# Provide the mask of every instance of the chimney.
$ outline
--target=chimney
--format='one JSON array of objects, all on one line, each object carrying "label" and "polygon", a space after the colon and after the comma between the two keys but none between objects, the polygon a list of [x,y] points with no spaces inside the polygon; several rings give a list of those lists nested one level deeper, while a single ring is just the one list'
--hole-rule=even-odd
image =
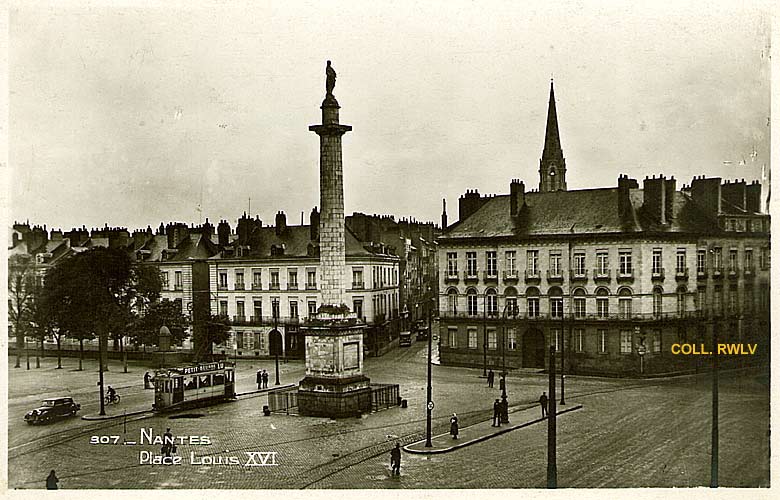
[{"label": "chimney", "polygon": [[674,204],[676,188],[676,181],[673,176],[670,178],[665,180],[664,186],[665,192],[665,216],[668,223],[672,223],[671,222],[677,215],[674,210]]},{"label": "chimney", "polygon": [[314,207],[311,212],[310,217],[310,239],[315,242],[319,240],[320,218],[320,214],[317,209],[317,207]]},{"label": "chimney", "polygon": [[478,191],[479,190],[467,190],[466,193],[459,198],[459,221],[464,221],[479,209],[482,203],[482,199]]},{"label": "chimney", "polygon": [[522,208],[525,204],[525,184],[517,179],[513,179],[510,184],[510,215],[514,217],[519,215]]},{"label": "chimney", "polygon": [[220,220],[217,228],[218,240],[218,244],[222,247],[229,245],[230,241],[231,229],[230,224],[225,220]]},{"label": "chimney", "polygon": [[283,211],[279,211],[276,215],[275,220],[275,226],[276,236],[280,236],[286,232],[287,228],[286,220],[286,216]]},{"label": "chimney", "polygon": [[48,233],[45,224],[43,227],[39,226],[34,226],[31,231],[29,237],[28,251],[33,250],[40,247],[48,242]]},{"label": "chimney", "polygon": [[762,186],[756,179],[746,186],[746,203],[745,207],[748,212],[755,213],[762,213],[761,202],[761,198]]},{"label": "chimney", "polygon": [[636,179],[632,179],[627,176],[620,174],[618,180],[618,210],[620,218],[630,215],[632,207],[630,197],[630,189],[638,189],[638,183]]},{"label": "chimney", "polygon": [[109,248],[122,248],[127,247],[129,240],[130,233],[124,228],[111,228],[106,230],[106,236],[108,239],[108,244]]},{"label": "chimney", "polygon": [[446,229],[448,225],[447,222],[446,201],[446,199],[443,199],[443,211],[441,217],[441,225],[442,229]]},{"label": "chimney", "polygon": [[63,233],[60,229],[56,230],[52,229],[50,236],[51,241],[61,241],[63,238]]},{"label": "chimney", "polygon": [[244,246],[249,244],[249,237],[251,230],[252,221],[247,216],[245,212],[238,220],[237,225],[236,231],[238,236],[238,245]]},{"label": "chimney", "polygon": [[721,213],[721,178],[716,177],[712,178],[706,178],[702,176],[693,179],[691,185],[691,196],[693,200],[697,204],[711,215],[716,216]]},{"label": "chimney", "polygon": [[721,195],[723,200],[733,205],[741,210],[746,210],[747,202],[746,204],[747,193],[746,184],[744,180],[740,182],[735,180],[734,182],[725,181],[721,186]]},{"label": "chimney", "polygon": [[646,177],[643,184],[643,190],[644,194],[643,207],[647,214],[662,225],[667,223],[666,212],[666,200],[665,177],[661,174],[657,179],[654,174],[652,178]]}]

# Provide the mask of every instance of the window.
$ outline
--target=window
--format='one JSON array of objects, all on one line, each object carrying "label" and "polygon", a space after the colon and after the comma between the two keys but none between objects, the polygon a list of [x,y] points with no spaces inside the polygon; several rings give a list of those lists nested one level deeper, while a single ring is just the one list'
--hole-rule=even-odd
[{"label": "window", "polygon": [[651,269],[652,274],[657,275],[661,274],[662,270],[662,249],[653,249],[652,254],[652,271]]},{"label": "window", "polygon": [[714,272],[720,272],[722,269],[722,249],[718,247],[712,249],[713,255],[713,264]]},{"label": "window", "polygon": [[652,343],[652,353],[660,353],[662,348],[662,341],[661,330],[656,330],[653,332]]},{"label": "window", "polygon": [[609,294],[607,290],[601,287],[596,293],[597,316],[600,318],[607,318],[609,314]]},{"label": "window", "polygon": [[746,286],[745,289],[744,299],[745,303],[745,310],[748,314],[753,312],[754,304],[754,291],[752,286]]},{"label": "window", "polygon": [[729,273],[736,273],[738,265],[738,249],[730,249],[729,256]]},{"label": "window", "polygon": [[307,303],[308,309],[308,313],[309,317],[312,317],[316,316],[317,310],[317,308],[316,301],[309,300]]},{"label": "window", "polygon": [[678,249],[676,256],[676,273],[681,275],[685,274],[687,269],[686,264],[686,249]]},{"label": "window", "polygon": [[563,318],[563,297],[550,297],[550,306],[551,316],[554,318]]},{"label": "window", "polygon": [[238,269],[235,273],[235,290],[244,290],[245,288],[244,277],[244,271],[242,270],[238,271]]},{"label": "window", "polygon": [[528,317],[539,317],[539,291],[535,288],[529,288],[526,293],[527,293],[527,305]]},{"label": "window", "polygon": [[584,329],[579,328],[574,330],[574,334],[575,350],[577,352],[584,352]]},{"label": "window", "polygon": [[243,300],[240,300],[236,302],[236,316],[238,321],[244,321],[245,315],[245,304]]},{"label": "window", "polygon": [[255,349],[261,350],[265,350],[265,336],[263,333],[259,332],[255,332],[254,338],[255,342]]},{"label": "window", "polygon": [[768,311],[770,305],[769,286],[766,284],[762,284],[760,287],[760,298],[759,296],[761,311]]},{"label": "window", "polygon": [[457,257],[457,253],[453,252],[447,252],[447,275],[450,277],[458,277]]},{"label": "window", "polygon": [[619,314],[621,318],[627,319],[631,317],[632,313],[632,298],[630,290],[624,287],[619,293],[619,299],[618,303],[619,307]]},{"label": "window", "polygon": [[769,269],[770,265],[770,257],[769,248],[764,247],[760,249],[760,254],[759,258],[760,260],[759,264],[761,269],[764,270]]},{"label": "window", "polygon": [[746,271],[751,271],[752,273],[753,267],[753,250],[749,248],[747,248],[744,252],[744,266]]},{"label": "window", "polygon": [[169,273],[166,271],[162,272],[161,273],[161,277],[162,289],[166,291],[169,287]]},{"label": "window", "polygon": [[538,274],[538,250],[528,250],[527,253],[527,270],[529,275],[534,276]]},{"label": "window", "polygon": [[597,332],[598,348],[598,352],[603,354],[608,352],[607,349],[607,329],[599,329]]},{"label": "window", "polygon": [[722,289],[720,286],[716,286],[714,290],[713,301],[714,301],[713,306],[713,310],[714,314],[719,315],[722,310]]},{"label": "window", "polygon": [[475,289],[470,289],[467,293],[467,309],[468,315],[473,316],[477,316],[477,295]]},{"label": "window", "polygon": [[298,303],[297,299],[290,299],[289,304],[289,312],[290,318],[297,318],[299,317],[298,308]]},{"label": "window", "polygon": [[448,291],[447,296],[448,311],[453,315],[457,315],[457,299],[458,295],[457,290],[453,288]]},{"label": "window", "polygon": [[554,328],[550,331],[554,346],[556,352],[560,352],[562,348],[562,333],[560,329]]},{"label": "window", "polygon": [[729,290],[729,313],[736,314],[737,310],[738,296],[738,292],[736,286],[732,285]]},{"label": "window", "polygon": [[476,252],[466,252],[467,262],[467,276],[473,277],[477,275],[477,261]]},{"label": "window", "polygon": [[471,349],[476,349],[477,347],[477,330],[478,329],[469,327],[467,332],[468,336],[468,348]]},{"label": "window", "polygon": [[487,312],[488,316],[498,316],[498,303],[496,291],[493,289],[489,289],[486,293],[486,300]]},{"label": "window", "polygon": [[[180,271],[175,271],[175,290],[182,290],[183,286],[182,276],[182,272]],[[227,285],[225,281],[225,283],[225,288]]]},{"label": "window", "polygon": [[258,290],[262,289],[262,274],[260,269],[255,269],[252,271],[253,275],[253,279],[252,286],[253,290]]},{"label": "window", "polygon": [[279,275],[279,270],[277,269],[271,269],[270,272],[270,289],[273,290],[277,290],[280,288]]},{"label": "window", "polygon": [[287,288],[291,290],[298,290],[298,274],[297,269],[288,269],[288,283]]},{"label": "window", "polygon": [[226,270],[225,272],[221,272],[219,273],[219,277],[218,288],[221,290],[227,290],[228,282],[228,276]]},{"label": "window", "polygon": [[219,304],[219,312],[220,316],[227,316],[228,314],[228,302],[226,301],[220,301]]},{"label": "window", "polygon": [[679,317],[683,317],[686,312],[686,290],[683,286],[677,289],[677,313]]},{"label": "window", "polygon": [[309,289],[316,289],[317,285],[316,284],[317,280],[316,279],[316,270],[312,269],[307,269],[307,279],[306,288]]},{"label": "window", "polygon": [[450,348],[456,348],[457,346],[457,327],[449,327],[448,330],[448,344]]},{"label": "window", "polygon": [[488,349],[492,350],[496,350],[497,348],[497,338],[496,329],[494,328],[488,328],[487,333]]},{"label": "window", "polygon": [[510,296],[506,298],[506,315],[511,318],[515,317],[519,314],[519,310],[516,296]]},{"label": "window", "polygon": [[620,274],[625,276],[629,276],[633,273],[632,266],[632,254],[630,250],[623,250],[619,252],[619,270]]},{"label": "window", "polygon": [[585,292],[582,288],[575,290],[573,299],[574,303],[574,316],[577,318],[584,318],[586,315],[586,301]]},{"label": "window", "polygon": [[497,276],[497,255],[496,251],[486,251],[486,258],[487,276]]},{"label": "window", "polygon": [[704,314],[706,310],[706,288],[701,286],[697,288],[697,308],[700,314]]},{"label": "window", "polygon": [[585,257],[585,253],[574,253],[574,266],[575,274],[579,276],[583,276],[586,274],[585,271],[586,266]]},{"label": "window", "polygon": [[261,300],[254,300],[253,304],[254,312],[254,320],[255,322],[259,322],[261,320],[262,316],[262,304]]},{"label": "window", "polygon": [[272,317],[277,320],[280,316],[280,309],[279,298],[275,297],[271,299],[272,305]]},{"label": "window", "polygon": [[632,334],[631,330],[621,330],[620,335],[620,350],[621,354],[631,354],[632,350],[632,337],[631,339]]},{"label": "window", "polygon": [[550,274],[554,276],[561,276],[561,256],[560,252],[550,252]]},{"label": "window", "polygon": [[604,275],[609,273],[609,262],[608,253],[605,251],[598,251],[596,256],[597,258],[597,274]]},{"label": "window", "polygon": [[662,316],[663,310],[663,293],[661,288],[656,287],[653,291],[653,313],[654,317],[658,317]]},{"label": "window", "polygon": [[517,348],[517,342],[516,331],[514,327],[512,327],[507,329],[507,335],[508,349],[512,350],[516,350]]},{"label": "window", "polygon": [[706,250],[700,249],[697,252],[697,274],[706,274]]},{"label": "window", "polygon": [[353,274],[352,279],[352,289],[364,289],[363,276],[363,268],[353,268],[352,273]]},{"label": "window", "polygon": [[357,299],[353,300],[353,310],[357,317],[359,318],[363,318],[363,300],[361,299]]},{"label": "window", "polygon": [[516,271],[516,251],[506,251],[505,254],[506,265],[507,271],[509,275],[515,275]]}]

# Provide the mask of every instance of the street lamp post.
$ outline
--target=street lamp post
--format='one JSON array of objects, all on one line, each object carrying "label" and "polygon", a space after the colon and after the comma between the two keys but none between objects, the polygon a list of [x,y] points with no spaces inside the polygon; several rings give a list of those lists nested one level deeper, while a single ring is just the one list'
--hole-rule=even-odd
[{"label": "street lamp post", "polygon": [[718,338],[718,319],[713,320],[712,341],[712,361],[713,365],[712,374],[712,418],[711,441],[711,479],[710,488],[718,488],[718,483],[719,433],[718,419],[719,401],[718,402],[719,391],[718,382],[719,382],[717,346]]},{"label": "street lamp post", "polygon": [[487,312],[486,308],[487,294],[483,295],[483,376],[486,377],[487,375]]},{"label": "street lamp post", "polygon": [[561,397],[560,404],[565,406],[565,358],[566,346],[564,334],[565,326],[565,322],[563,310],[563,297],[561,297],[561,305],[560,309],[561,319],[561,328],[560,332],[561,350]]},{"label": "street lamp post", "polygon": [[[427,371],[427,394],[426,417],[426,440],[425,447],[432,447],[431,437],[432,417],[433,404],[432,397],[432,322],[433,306],[430,307],[428,317],[428,348]],[[435,303],[435,297],[431,298],[432,303]]]}]

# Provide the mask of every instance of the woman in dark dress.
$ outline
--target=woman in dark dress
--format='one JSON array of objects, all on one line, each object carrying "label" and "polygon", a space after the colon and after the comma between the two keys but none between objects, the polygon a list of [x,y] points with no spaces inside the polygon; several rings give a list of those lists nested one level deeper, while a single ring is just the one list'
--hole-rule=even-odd
[{"label": "woman in dark dress", "polygon": [[458,418],[456,414],[454,412],[453,415],[450,420],[451,425],[450,430],[453,439],[457,439],[459,430],[458,422]]}]

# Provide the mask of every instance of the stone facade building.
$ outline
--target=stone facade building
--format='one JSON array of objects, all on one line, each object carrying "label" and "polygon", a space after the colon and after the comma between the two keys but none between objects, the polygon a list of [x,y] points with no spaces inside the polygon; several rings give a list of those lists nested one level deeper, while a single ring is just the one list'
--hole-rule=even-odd
[{"label": "stone facade building", "polygon": [[678,191],[676,179],[659,175],[639,181],[620,175],[616,187],[576,190],[566,189],[566,166],[559,138],[553,90],[551,86],[544,151],[540,162],[538,191],[527,191],[522,180],[511,180],[508,195],[484,196],[470,189],[459,200],[459,220],[445,229],[439,240],[439,302],[442,364],[484,367],[545,368],[551,344],[564,353],[566,373],[621,374],[655,374],[693,370],[706,362],[706,357],[672,355],[670,346],[678,342],[710,345],[714,330],[721,342],[758,343],[758,356],[769,354],[770,245],[769,216],[761,212],[761,184],[741,181],[722,182],[720,178],[697,177]]}]

